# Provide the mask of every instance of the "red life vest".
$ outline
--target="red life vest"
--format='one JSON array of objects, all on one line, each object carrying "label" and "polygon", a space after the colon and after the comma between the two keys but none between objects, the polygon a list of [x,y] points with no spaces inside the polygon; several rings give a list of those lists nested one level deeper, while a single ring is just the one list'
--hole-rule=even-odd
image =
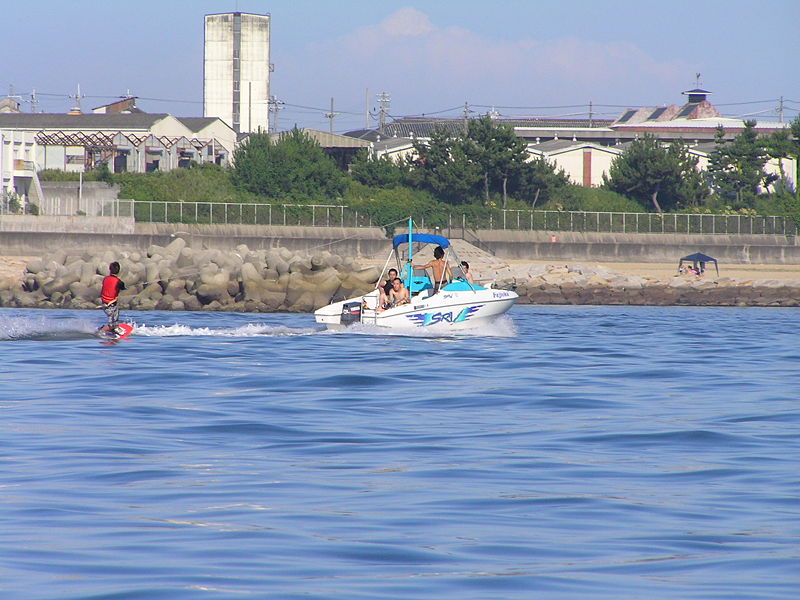
[{"label": "red life vest", "polygon": [[117,277],[113,275],[107,275],[103,281],[101,291],[101,301],[106,304],[116,301],[118,297],[121,280]]}]

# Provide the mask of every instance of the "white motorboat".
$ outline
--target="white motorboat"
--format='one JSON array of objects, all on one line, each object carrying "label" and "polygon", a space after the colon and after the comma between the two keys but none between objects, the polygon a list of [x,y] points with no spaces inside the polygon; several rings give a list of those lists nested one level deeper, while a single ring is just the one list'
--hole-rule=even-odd
[{"label": "white motorboat", "polygon": [[[381,299],[381,289],[376,289],[364,295],[332,303],[315,311],[315,321],[331,329],[341,328],[357,323],[395,329],[404,329],[426,327],[449,330],[461,330],[479,327],[491,322],[507,312],[519,297],[514,291],[484,286],[469,282],[460,267],[460,263],[449,240],[443,236],[431,234],[413,234],[410,219],[408,233],[394,236],[391,251],[380,278],[382,282],[393,257],[399,274],[410,294],[410,302],[387,308],[379,306]],[[427,270],[412,269],[413,248],[423,244],[435,244],[444,250],[444,259],[450,266],[453,277],[450,281],[434,281]],[[408,254],[404,261],[404,250]]]}]

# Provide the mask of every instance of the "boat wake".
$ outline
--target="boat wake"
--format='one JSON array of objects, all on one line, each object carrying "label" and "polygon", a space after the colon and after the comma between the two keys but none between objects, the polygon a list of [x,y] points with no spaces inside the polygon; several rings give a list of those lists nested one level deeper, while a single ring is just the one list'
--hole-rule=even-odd
[{"label": "boat wake", "polygon": [[[158,338],[177,337],[286,337],[320,335],[355,335],[429,338],[433,339],[475,337],[514,337],[518,334],[513,321],[509,316],[503,316],[491,323],[469,330],[453,330],[444,325],[437,325],[426,327],[412,327],[405,329],[394,329],[362,324],[355,324],[342,330],[329,330],[315,324],[310,327],[290,327],[278,324],[250,323],[235,327],[193,327],[185,324],[157,325],[138,324],[134,321],[130,321],[134,327],[133,336]],[[65,341],[95,338],[98,323],[98,319],[56,318],[44,314],[35,316],[0,316],[0,341]]]},{"label": "boat wake", "polygon": [[12,316],[6,316],[0,317],[0,341],[32,340],[37,341],[61,341],[85,339],[94,337],[97,326],[96,322],[87,320],[65,319],[54,319],[43,314],[35,317],[27,316],[22,317]]},{"label": "boat wake", "polygon": [[196,336],[211,337],[260,337],[264,336],[277,337],[303,336],[317,334],[324,331],[321,327],[305,328],[294,328],[281,325],[273,325],[254,323],[249,323],[245,325],[233,328],[192,327],[176,323],[172,325],[161,325],[157,326],[145,325],[136,325],[133,334],[137,336],[156,337]]}]

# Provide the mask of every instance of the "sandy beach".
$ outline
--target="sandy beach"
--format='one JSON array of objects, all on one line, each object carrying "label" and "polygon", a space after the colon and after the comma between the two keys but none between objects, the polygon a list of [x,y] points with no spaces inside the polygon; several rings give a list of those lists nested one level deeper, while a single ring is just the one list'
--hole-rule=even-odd
[{"label": "sandy beach", "polygon": [[[757,280],[779,280],[783,281],[800,280],[800,265],[721,264],[719,276],[728,278],[743,282]],[[579,263],[589,267],[600,267],[629,276],[635,276],[665,279],[675,276],[678,272],[678,263],[634,263],[573,261],[565,264]],[[539,264],[543,265],[561,264],[551,260],[549,261],[508,261],[512,268],[523,265]],[[706,266],[708,277],[716,277],[716,272],[712,263]]]}]

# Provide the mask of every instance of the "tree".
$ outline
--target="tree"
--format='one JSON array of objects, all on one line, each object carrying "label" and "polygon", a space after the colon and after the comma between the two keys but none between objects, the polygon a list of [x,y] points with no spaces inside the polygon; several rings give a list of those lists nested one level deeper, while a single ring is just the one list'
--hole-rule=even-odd
[{"label": "tree", "polygon": [[340,197],[344,190],[346,183],[344,174],[324,152],[317,142],[301,130],[295,128],[274,141],[269,134],[260,133],[252,134],[234,153],[233,181],[240,187],[248,191],[275,199],[329,200]]},{"label": "tree", "polygon": [[484,194],[484,202],[488,205],[490,201],[490,188],[493,183],[501,185],[503,201],[503,208],[507,208],[508,190],[508,182],[513,173],[523,165],[528,155],[526,143],[515,135],[513,127],[505,124],[499,124],[487,115],[474,120],[470,121],[464,146],[466,157],[479,166],[482,175]]},{"label": "tree", "polygon": [[365,185],[386,188],[392,188],[402,185],[407,181],[410,168],[408,164],[402,161],[397,161],[388,156],[376,157],[364,148],[358,152],[350,165],[350,175],[357,182]]},{"label": "tree", "polygon": [[533,209],[538,204],[543,204],[550,200],[554,194],[569,184],[569,178],[563,169],[557,169],[543,157],[541,156],[524,163],[514,171],[510,184],[516,198],[530,204]]},{"label": "tree", "polygon": [[743,131],[730,142],[725,142],[723,129],[719,126],[715,137],[716,145],[709,158],[708,176],[712,189],[736,208],[752,208],[760,187],[766,187],[778,179],[777,175],[766,174],[763,169],[768,159],[764,144],[758,138],[755,128],[756,121],[745,121]]},{"label": "tree", "polygon": [[671,143],[668,147],[664,147],[658,139],[648,133],[642,138],[634,140],[624,152],[613,160],[607,176],[603,176],[604,186],[608,189],[635,199],[642,203],[645,207],[651,204],[656,212],[671,210],[688,203],[691,198],[701,193],[697,186],[703,185],[695,174],[698,159],[690,155],[686,146],[680,141]]},{"label": "tree", "polygon": [[449,204],[462,204],[470,202],[474,198],[481,175],[480,167],[467,156],[463,138],[453,137],[443,128],[437,127],[432,131],[429,142],[415,140],[413,144],[417,157],[414,161],[414,168],[411,174],[412,183],[435,194],[440,200]]}]

